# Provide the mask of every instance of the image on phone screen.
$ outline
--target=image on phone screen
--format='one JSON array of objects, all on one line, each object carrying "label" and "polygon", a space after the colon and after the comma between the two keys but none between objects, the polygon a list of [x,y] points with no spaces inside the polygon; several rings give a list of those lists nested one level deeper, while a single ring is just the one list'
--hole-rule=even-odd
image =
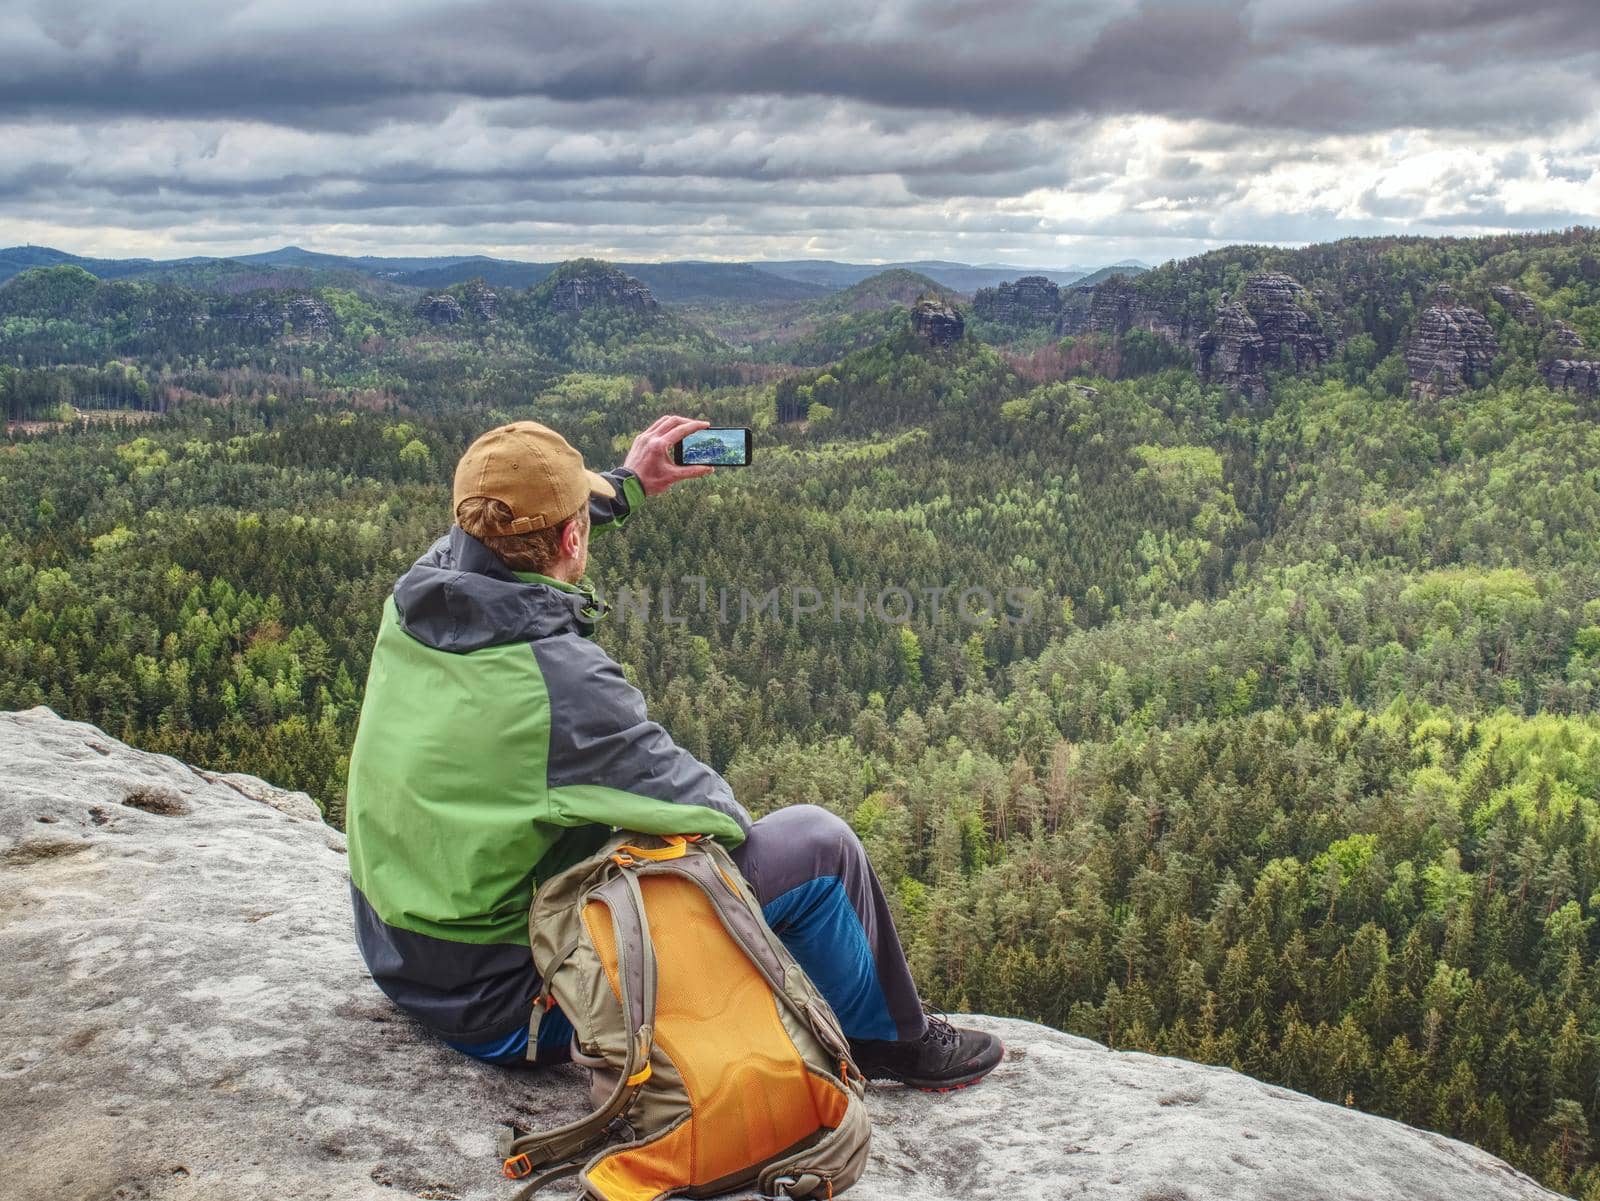
[{"label": "image on phone screen", "polygon": [[740,428],[711,428],[687,435],[675,448],[675,459],[683,465],[744,466],[749,462],[749,429]]}]

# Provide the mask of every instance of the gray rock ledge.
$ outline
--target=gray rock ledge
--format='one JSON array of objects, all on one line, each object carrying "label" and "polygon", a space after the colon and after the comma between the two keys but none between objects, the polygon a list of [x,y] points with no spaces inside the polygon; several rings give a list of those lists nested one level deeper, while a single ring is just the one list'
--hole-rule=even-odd
[{"label": "gray rock ledge", "polygon": [[[343,837],[317,820],[306,799],[247,778],[216,776],[140,751],[41,708],[0,718],[0,1182],[18,1201],[280,1201],[284,1199],[507,1198],[512,1187],[499,1177],[492,1136],[498,1122],[554,1123],[577,1113],[583,1090],[572,1068],[544,1074],[482,1066],[446,1049],[392,1009],[367,978],[350,938]],[[1017,1020],[971,1019],[1007,1040],[1008,1060],[980,1087],[940,1096],[876,1086],[873,1162],[854,1201],[1058,1201],[1503,1201],[1555,1196],[1492,1156],[1461,1143],[1263,1084],[1224,1069],[1126,1053]]]}]

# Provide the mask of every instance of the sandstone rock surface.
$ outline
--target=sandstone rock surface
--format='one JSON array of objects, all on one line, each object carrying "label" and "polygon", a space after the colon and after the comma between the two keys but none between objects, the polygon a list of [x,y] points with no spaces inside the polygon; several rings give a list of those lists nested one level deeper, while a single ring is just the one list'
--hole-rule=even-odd
[{"label": "sandstone rock surface", "polygon": [[1413,392],[1424,397],[1452,395],[1474,385],[1475,381],[1487,373],[1499,351],[1499,344],[1493,329],[1482,314],[1469,306],[1456,302],[1449,288],[1439,288],[1433,302],[1422,313],[1407,345],[1406,360]]},{"label": "sandstone rock surface", "polygon": [[[393,1010],[368,980],[350,938],[343,837],[317,821],[309,799],[245,777],[217,776],[128,748],[95,729],[38,709],[0,716],[0,1096],[0,1176],[6,1195],[34,1201],[257,1201],[509,1198],[514,1188],[498,1176],[492,1137],[497,1122],[551,1124],[576,1115],[585,1091],[573,1068],[542,1073],[487,1067],[450,1051]],[[1120,1052],[1024,1022],[970,1018],[1007,1040],[1008,1059],[982,1086],[943,1096],[874,1087],[874,1158],[854,1201],[1054,1201],[1062,1197],[1141,1201],[1547,1201],[1555,1196],[1481,1150],[1207,1066]]]},{"label": "sandstone rock surface", "polygon": [[448,293],[425,295],[416,305],[415,313],[431,324],[437,326],[459,323],[465,316],[464,309],[456,297]]},{"label": "sandstone rock surface", "polygon": [[1193,353],[1196,373],[1202,381],[1223,384],[1258,404],[1266,398],[1266,370],[1280,368],[1300,372],[1314,371],[1330,358],[1334,343],[1323,331],[1320,306],[1297,280],[1282,272],[1261,272],[1247,278],[1240,299],[1223,304],[1208,327],[1203,325],[1174,300],[1145,295],[1132,280],[1114,276],[1095,287],[1086,305],[1063,302],[1061,333],[1097,333],[1121,336],[1132,330],[1145,330]]},{"label": "sandstone rock surface", "polygon": [[1055,326],[1058,320],[1061,301],[1061,288],[1047,277],[1034,275],[1000,283],[992,288],[979,288],[973,297],[973,311],[976,316],[999,324],[1015,326]]},{"label": "sandstone rock surface", "polygon": [[616,307],[638,312],[655,311],[659,305],[647,285],[608,264],[595,263],[565,271],[554,282],[549,291],[549,303],[557,310],[576,315],[595,307]]},{"label": "sandstone rock surface", "polygon": [[1600,394],[1600,361],[1557,359],[1541,366],[1541,374],[1551,388],[1571,390],[1587,398],[1593,398]]},{"label": "sandstone rock surface", "polygon": [[1536,301],[1526,293],[1506,285],[1495,285],[1490,288],[1491,295],[1515,318],[1526,323],[1537,325],[1542,323],[1542,316]]},{"label": "sandstone rock surface", "polygon": [[1200,376],[1204,382],[1224,383],[1253,401],[1263,400],[1267,392],[1263,368],[1266,362],[1265,340],[1258,325],[1247,309],[1239,302],[1229,302],[1220,309],[1212,326],[1200,339],[1197,356]]},{"label": "sandstone rock surface", "polygon": [[241,333],[273,338],[288,334],[303,336],[327,336],[335,330],[335,315],[329,304],[318,297],[302,294],[280,295],[264,296],[241,305],[236,305],[225,311],[222,317],[225,323],[238,327]]},{"label": "sandstone rock surface", "polygon": [[498,309],[498,295],[481,279],[472,279],[462,285],[461,292],[466,309],[476,318],[483,321],[491,321],[495,319]]},{"label": "sandstone rock surface", "polygon": [[1332,352],[1332,341],[1325,335],[1314,312],[1316,306],[1309,293],[1291,276],[1278,272],[1263,272],[1247,278],[1243,294],[1243,304],[1262,334],[1264,363],[1268,366],[1291,366],[1301,372],[1314,370],[1329,358]]},{"label": "sandstone rock surface", "polygon": [[911,309],[911,318],[913,329],[930,343],[937,346],[946,346],[960,340],[964,333],[965,323],[960,311],[947,301],[937,296],[927,296],[920,299]]}]

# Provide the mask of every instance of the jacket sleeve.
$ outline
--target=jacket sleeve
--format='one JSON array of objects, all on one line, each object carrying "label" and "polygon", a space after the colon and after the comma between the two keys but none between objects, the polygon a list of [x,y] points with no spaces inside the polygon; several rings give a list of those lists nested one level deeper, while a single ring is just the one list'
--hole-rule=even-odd
[{"label": "jacket sleeve", "polygon": [[660,725],[648,718],[643,695],[626,680],[619,665],[591,640],[574,634],[537,639],[532,644],[546,687],[551,714],[547,772],[550,823],[565,827],[592,822],[654,834],[691,833],[714,835],[734,846],[743,841],[752,821],[721,776],[678,745]]},{"label": "jacket sleeve", "polygon": [[643,487],[635,473],[626,467],[619,467],[610,471],[599,473],[617,490],[617,496],[611,500],[592,496],[588,504],[592,530],[597,531],[620,528],[642,506],[644,499]]}]

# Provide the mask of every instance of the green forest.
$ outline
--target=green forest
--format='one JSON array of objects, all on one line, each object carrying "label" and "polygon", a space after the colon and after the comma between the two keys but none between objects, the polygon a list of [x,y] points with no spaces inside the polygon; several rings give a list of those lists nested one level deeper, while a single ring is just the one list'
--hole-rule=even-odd
[{"label": "green forest", "polygon": [[[1551,386],[1544,366],[1600,345],[1600,231],[1486,239],[1364,239],[1306,248],[1233,247],[1110,285],[1202,328],[1261,271],[1288,273],[1309,291],[1333,353],[1313,366],[1270,361],[1264,403],[1202,379],[1191,347],[1151,328],[1048,334],[984,324],[941,346],[914,329],[903,278],[851,298],[682,312],[624,291],[599,263],[568,264],[530,291],[452,286],[459,317],[439,324],[420,290],[354,280],[248,292],[93,276],[75,266],[27,270],[0,290],[0,709],[47,705],[138,746],[310,792],[339,825],[347,758],[382,602],[397,575],[446,529],[453,463],[472,437],[500,421],[532,417],[562,430],[594,466],[619,464],[633,435],[663,411],[755,428],[754,465],[674,489],[594,546],[590,576],[607,596],[671,593],[679,622],[615,605],[598,632],[677,740],[721,771],[754,813],[804,801],[841,813],[862,836],[886,884],[923,993],[941,1007],[1030,1018],[1119,1047],[1199,1059],[1476,1143],[1576,1198],[1600,1199],[1600,397]],[[1492,365],[1448,391],[1414,387],[1405,352],[1440,284],[1483,315],[1496,339]],[[787,597],[803,586],[822,602],[719,612],[718,591]],[[1027,600],[975,615],[956,608],[965,589]],[[880,615],[873,600],[898,588],[916,603]]]}]

